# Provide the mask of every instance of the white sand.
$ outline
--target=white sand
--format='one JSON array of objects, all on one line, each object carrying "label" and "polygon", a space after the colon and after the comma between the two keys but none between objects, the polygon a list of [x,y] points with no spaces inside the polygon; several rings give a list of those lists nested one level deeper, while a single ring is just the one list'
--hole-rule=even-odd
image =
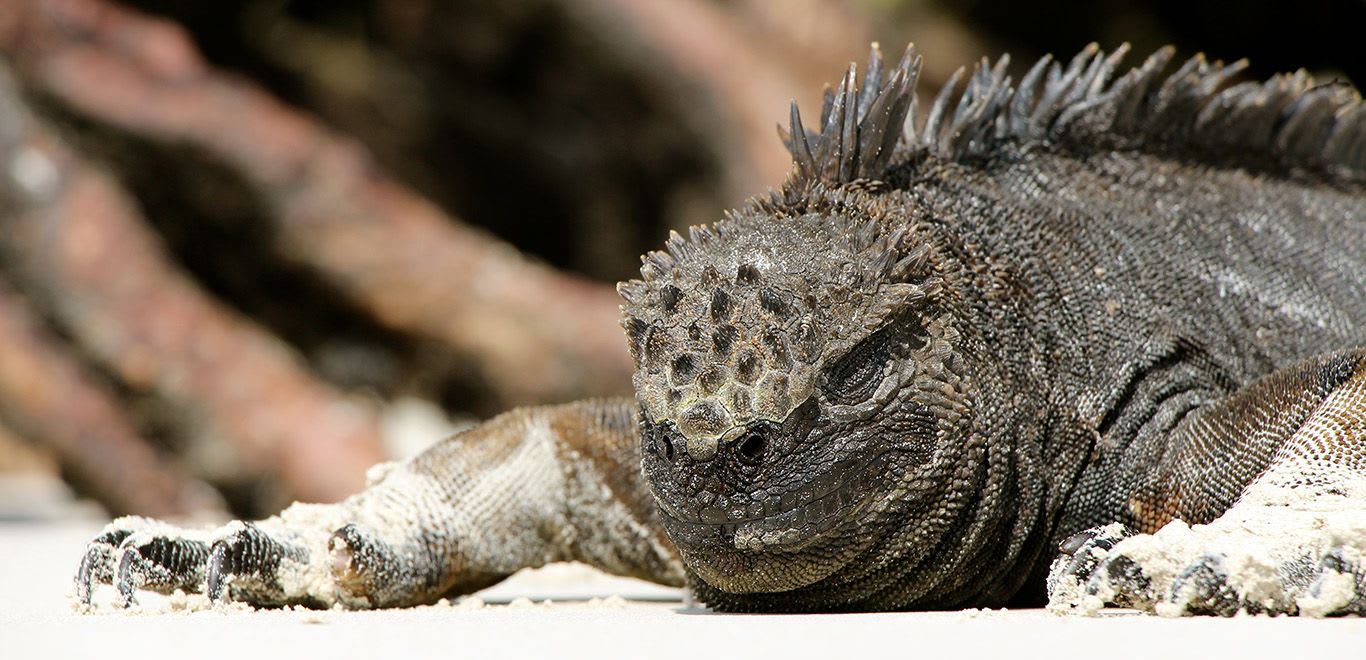
[{"label": "white sand", "polygon": [[[103,608],[96,615],[74,615],[68,600],[70,582],[85,541],[99,525],[0,524],[0,658],[112,657],[161,658],[375,658],[670,657],[710,660],[735,657],[1003,657],[1008,658],[1098,656],[1106,658],[1227,657],[1359,657],[1366,646],[1366,619],[1316,620],[1256,617],[1172,620],[1114,611],[1095,618],[1058,616],[1041,610],[842,615],[772,616],[720,615],[684,609],[677,592],[634,581],[606,577],[579,566],[557,566],[519,576],[480,595],[483,600],[407,610],[371,612],[247,611],[175,613],[172,600],[145,595],[144,612],[136,616]],[[96,599],[107,602],[112,594],[105,586]]]}]

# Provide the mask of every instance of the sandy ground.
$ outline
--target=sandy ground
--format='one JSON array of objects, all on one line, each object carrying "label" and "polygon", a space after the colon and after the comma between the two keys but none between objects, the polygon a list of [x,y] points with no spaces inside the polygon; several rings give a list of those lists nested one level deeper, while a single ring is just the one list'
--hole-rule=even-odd
[{"label": "sandy ground", "polygon": [[[721,615],[684,607],[679,592],[636,581],[612,578],[578,565],[560,565],[525,573],[480,594],[484,604],[473,608],[470,603],[381,612],[300,611],[174,612],[172,600],[147,595],[141,614],[103,608],[94,615],[74,614],[69,604],[70,580],[85,542],[99,526],[93,523],[0,523],[0,658],[109,657],[163,658],[352,657],[436,657],[450,655],[481,658],[562,657],[671,657],[713,660],[736,657],[1037,657],[1168,658],[1191,657],[1366,657],[1366,619],[1310,620],[1257,617],[1169,620],[1120,611],[1095,618],[1064,617],[1037,610],[837,615],[775,616]],[[96,601],[109,601],[113,591],[105,586]]]}]

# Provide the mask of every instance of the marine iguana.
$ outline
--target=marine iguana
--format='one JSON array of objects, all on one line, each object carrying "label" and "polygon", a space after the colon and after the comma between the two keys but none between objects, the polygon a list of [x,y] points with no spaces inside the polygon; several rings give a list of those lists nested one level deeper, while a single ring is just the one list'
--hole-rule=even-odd
[{"label": "marine iguana", "polygon": [[1014,85],[1005,59],[980,64],[960,91],[956,74],[921,121],[914,93],[921,60],[912,48],[887,72],[875,45],[861,85],[853,65],[825,99],[817,130],[809,130],[795,104],[782,138],[793,156],[793,172],[782,188],[643,257],[640,279],[619,284],[628,347],[636,363],[635,397],[514,410],[436,445],[409,463],[376,467],[366,490],[337,505],[296,504],[267,520],[196,532],[141,518],[116,519],[89,544],[76,577],[76,597],[87,604],[94,584],[114,583],[126,603],[140,590],[202,590],[215,600],[364,608],[416,605],[487,586],[524,567],[575,559],[617,574],[690,587],[701,601],[723,611],[855,611],[1043,603],[1047,584],[1057,607],[1137,606],[1167,613],[1366,613],[1366,484],[1366,106],[1347,84],[1317,84],[1304,73],[1233,84],[1244,62],[1225,65],[1196,56],[1169,73],[1170,47],[1116,78],[1126,47],[1109,54],[1090,46],[1065,65],[1043,58]]}]

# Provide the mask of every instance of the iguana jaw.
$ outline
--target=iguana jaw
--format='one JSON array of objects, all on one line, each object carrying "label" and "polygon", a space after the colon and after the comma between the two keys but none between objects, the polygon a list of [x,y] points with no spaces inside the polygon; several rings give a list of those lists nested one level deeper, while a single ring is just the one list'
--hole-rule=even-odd
[{"label": "iguana jaw", "polygon": [[886,468],[887,458],[883,452],[857,465],[849,461],[783,495],[766,498],[755,507],[738,506],[729,508],[710,506],[687,510],[674,506],[665,500],[659,500],[660,509],[668,521],[667,526],[681,529],[689,526],[688,536],[720,535],[721,539],[729,539],[735,550],[794,552],[805,549],[849,518],[856,517],[866,509]]},{"label": "iguana jaw", "polygon": [[825,579],[866,550],[876,538],[866,520],[871,506],[888,495],[879,486],[886,483],[889,452],[881,452],[864,461],[839,461],[839,466],[787,493],[745,506],[719,507],[681,507],[670,499],[657,498],[665,529],[679,549],[686,566],[707,583],[731,593],[776,592],[799,588]]}]

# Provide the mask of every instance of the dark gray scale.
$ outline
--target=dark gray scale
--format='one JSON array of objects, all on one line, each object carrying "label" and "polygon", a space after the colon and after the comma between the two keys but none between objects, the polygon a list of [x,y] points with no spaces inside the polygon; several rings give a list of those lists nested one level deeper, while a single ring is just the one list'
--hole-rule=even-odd
[{"label": "dark gray scale", "polygon": [[[1362,192],[1366,159],[1366,111],[1355,93],[1299,74],[1235,85],[1242,61],[1226,65],[1197,56],[1171,70],[1173,50],[1160,50],[1126,73],[1120,68],[1127,46],[1107,54],[1093,44],[1068,61],[1039,60],[1015,85],[1005,57],[953,75],[922,119],[913,110],[919,58],[910,49],[890,72],[875,48],[861,85],[853,68],[826,94],[817,127],[808,128],[795,105],[782,138],[793,156],[793,174],[786,185],[684,243],[670,238],[668,259],[647,255],[640,282],[627,284],[626,311],[670,334],[672,349],[700,358],[698,382],[674,390],[645,359],[634,381],[645,425],[679,435],[688,451],[646,470],[659,491],[734,503],[779,493],[758,521],[745,508],[724,512],[721,528],[671,528],[704,600],[727,610],[853,609],[1002,602],[1044,566],[1058,534],[1101,517],[1159,523],[1173,505],[1145,479],[1183,419],[1297,359],[1366,342]],[[638,312],[639,288],[688,291],[669,320]],[[814,545],[801,552],[765,552],[795,538]],[[1218,483],[1224,500],[1251,476]],[[854,509],[878,497],[887,505],[873,513]],[[708,327],[687,334],[680,329],[694,318]]]}]

